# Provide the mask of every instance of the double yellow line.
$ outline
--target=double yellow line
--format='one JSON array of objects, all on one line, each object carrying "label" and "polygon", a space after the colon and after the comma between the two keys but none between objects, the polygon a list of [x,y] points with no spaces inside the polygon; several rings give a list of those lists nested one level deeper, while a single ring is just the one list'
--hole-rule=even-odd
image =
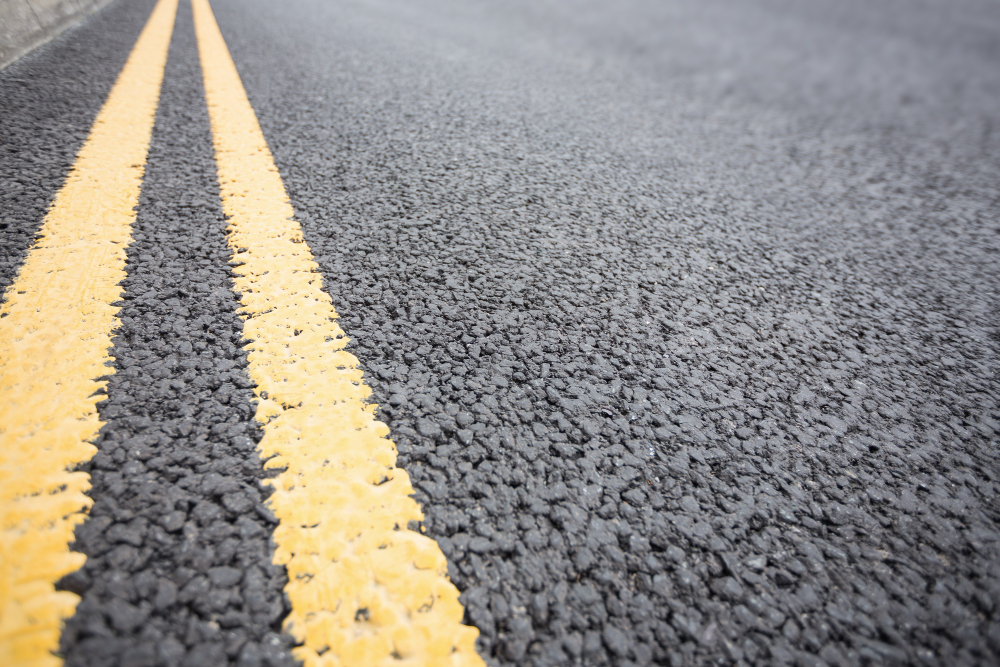
[{"label": "double yellow line", "polygon": [[[375,420],[357,358],[344,350],[347,340],[293,212],[279,174],[207,0],[192,0],[221,192],[242,306],[250,372],[258,398],[257,417],[265,427],[259,451],[279,473],[270,502],[277,517],[275,561],[287,567],[291,607],[285,628],[300,642],[294,654],[307,665],[483,665],[474,648],[477,629],[463,625],[457,589],[447,580],[446,561],[435,541],[407,528],[408,521],[422,519],[406,472],[395,467],[396,451],[385,425]],[[56,652],[62,620],[74,611],[78,596],[54,589],[54,582],[83,565],[84,555],[69,551],[74,529],[90,507],[88,474],[70,470],[96,453],[90,442],[102,427],[95,408],[110,369],[111,333],[116,327],[121,282],[178,1],[159,1],[41,227],[41,240],[32,248],[0,311],[0,665],[59,665]]]}]

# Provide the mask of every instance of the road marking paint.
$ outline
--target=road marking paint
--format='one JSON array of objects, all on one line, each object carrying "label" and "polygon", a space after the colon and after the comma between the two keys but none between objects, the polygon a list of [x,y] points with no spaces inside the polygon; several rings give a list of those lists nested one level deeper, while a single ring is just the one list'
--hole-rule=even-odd
[{"label": "road marking paint", "polygon": [[229,220],[228,241],[237,262],[235,284],[240,293],[250,372],[259,401],[256,416],[266,426],[260,448],[269,468],[285,469],[273,481],[275,492],[268,501],[281,524],[275,529],[276,562],[286,565],[290,582],[286,588],[292,608],[285,627],[302,644],[294,653],[307,667],[388,665],[483,666],[473,646],[479,630],[461,624],[463,613],[455,587],[447,579],[447,563],[436,542],[407,528],[408,521],[423,519],[406,472],[395,467],[396,449],[388,436],[388,427],[374,419],[374,406],[365,403],[370,395],[355,357],[343,349],[348,340],[336,322],[337,316],[298,224],[281,179],[207,0],[192,0],[224,209]]},{"label": "road marking paint", "polygon": [[108,376],[112,330],[118,325],[116,301],[122,296],[119,284],[125,277],[126,251],[138,201],[178,0],[160,0],[143,30],[40,228],[41,239],[31,250],[0,311],[0,665],[41,666],[62,664],[56,654],[62,620],[73,613],[80,598],[73,593],[56,591],[53,583],[83,565],[85,555],[68,551],[75,526],[83,521],[92,501],[85,494],[90,487],[89,474],[69,470],[92,457],[97,449],[90,443],[102,425],[95,408]]}]

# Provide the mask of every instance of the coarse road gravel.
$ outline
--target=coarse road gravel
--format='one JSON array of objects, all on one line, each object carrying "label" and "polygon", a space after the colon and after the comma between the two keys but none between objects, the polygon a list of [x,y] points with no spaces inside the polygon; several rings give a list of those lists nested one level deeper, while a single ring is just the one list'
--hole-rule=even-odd
[{"label": "coarse road gravel", "polygon": [[[423,527],[440,545],[489,665],[903,664],[984,665],[1000,663],[1000,132],[1000,6],[988,0],[748,0],[578,2],[215,0],[213,6],[320,270],[426,515]],[[188,3],[181,3],[129,263],[99,454],[89,463],[95,507],[76,535],[88,565],[62,583],[84,597],[62,638],[69,665],[287,665],[291,638],[282,634],[284,569],[270,565],[269,514],[234,295]],[[7,285],[153,3],[120,0],[88,22],[0,73],[3,286]]]}]

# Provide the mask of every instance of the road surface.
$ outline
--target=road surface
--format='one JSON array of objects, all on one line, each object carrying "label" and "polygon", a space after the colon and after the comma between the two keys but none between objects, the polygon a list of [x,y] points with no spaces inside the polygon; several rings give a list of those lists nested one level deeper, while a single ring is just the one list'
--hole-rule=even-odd
[{"label": "road surface", "polygon": [[[125,165],[142,181],[136,211],[122,204],[127,241],[110,351],[114,371],[96,397],[95,449],[73,460],[91,500],[64,555],[77,563],[56,581],[70,614],[48,648],[70,665],[177,666],[332,664],[440,664],[400,640],[363,658],[302,629],[324,614],[341,620],[344,637],[386,637],[379,606],[335,588],[354,579],[339,569],[313,588],[292,557],[354,524],[352,500],[328,500],[315,524],[295,515],[331,483],[323,467],[300,497],[288,443],[270,446],[266,367],[267,333],[245,335],[274,306],[298,339],[300,309],[269,270],[252,264],[284,231],[240,241],[239,199],[271,191],[238,171],[269,149],[295,218],[272,217],[315,262],[317,304],[328,296],[347,346],[399,455],[384,469],[406,503],[406,476],[424,520],[395,519],[394,532],[443,556],[439,586],[459,593],[455,628],[422,627],[477,637],[472,654],[457,650],[446,660],[489,665],[990,665],[1000,659],[1000,6],[989,0],[723,0],[689,1],[211,0],[224,45],[214,52],[184,0],[176,13],[145,164]],[[0,284],[9,309],[40,229],[154,7],[152,0],[118,0],[81,25],[0,72]],[[207,108],[243,94],[223,82],[205,87],[227,46],[267,146],[251,142],[254,122]],[[316,430],[301,448],[314,471],[340,449],[334,397],[316,408]],[[336,363],[302,355],[297,371],[325,382]],[[5,396],[30,395],[6,359]],[[32,454],[31,470],[45,472],[48,456]],[[282,420],[303,406],[281,398]]]}]

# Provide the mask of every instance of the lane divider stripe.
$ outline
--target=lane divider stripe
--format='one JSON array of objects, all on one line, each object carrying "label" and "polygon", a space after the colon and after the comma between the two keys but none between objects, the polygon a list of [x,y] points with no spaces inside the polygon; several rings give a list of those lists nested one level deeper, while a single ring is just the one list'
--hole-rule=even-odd
[{"label": "lane divider stripe", "polygon": [[95,408],[110,373],[111,334],[119,323],[114,302],[121,298],[120,282],[125,278],[126,248],[129,244],[177,8],[177,0],[159,0],[41,225],[40,235],[0,307],[0,665],[37,666],[61,665],[57,652],[62,620],[73,613],[80,598],[73,593],[55,590],[55,581],[83,566],[85,555],[69,551],[75,526],[83,521],[92,501],[85,495],[90,487],[89,474],[69,471],[97,453],[92,441],[102,425]]},{"label": "lane divider stripe", "polygon": [[385,425],[376,420],[358,360],[343,348],[349,341],[338,325],[336,313],[290,203],[255,114],[207,0],[192,0],[224,213],[228,218],[228,241],[234,257],[235,288],[240,292],[250,372],[259,401],[256,414],[266,432],[258,448],[270,468],[283,470],[272,482],[275,491],[268,502],[280,522],[274,533],[276,562],[286,566],[290,581],[285,589],[292,606],[285,628],[301,643],[294,655],[308,667],[390,665],[483,666],[473,646],[479,630],[461,623],[463,615],[456,588],[448,581],[446,560],[435,541],[408,528],[408,522],[423,519],[406,472],[395,467],[396,451]]}]

